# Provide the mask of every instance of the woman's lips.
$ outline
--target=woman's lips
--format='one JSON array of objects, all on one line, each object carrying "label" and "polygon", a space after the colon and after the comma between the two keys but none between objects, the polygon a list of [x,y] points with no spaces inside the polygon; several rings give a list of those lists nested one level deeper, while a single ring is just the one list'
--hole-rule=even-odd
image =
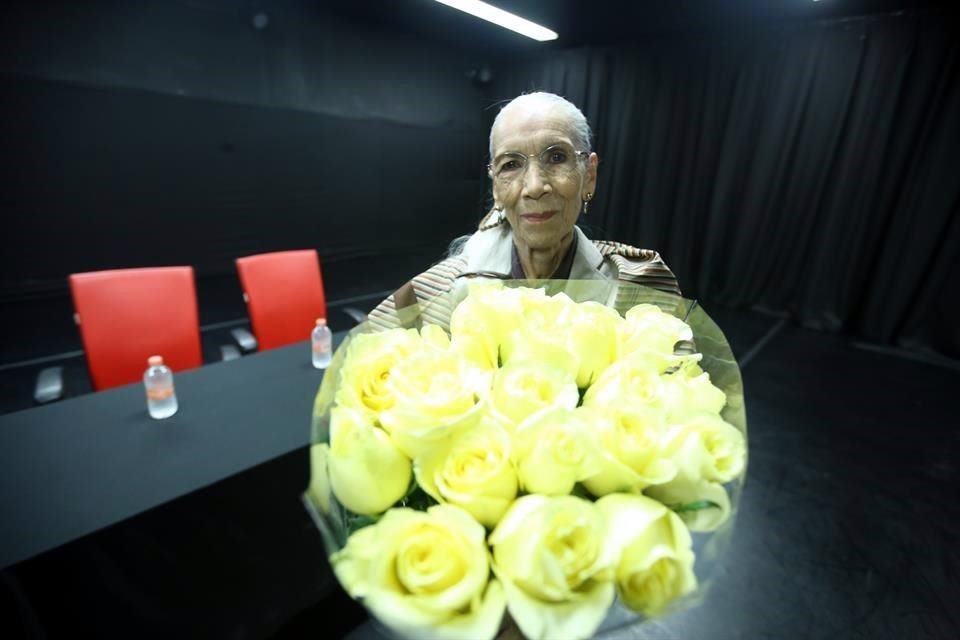
[{"label": "woman's lips", "polygon": [[553,211],[546,211],[548,212],[536,213],[522,214],[521,217],[525,222],[534,223],[542,223],[548,221],[557,213]]}]

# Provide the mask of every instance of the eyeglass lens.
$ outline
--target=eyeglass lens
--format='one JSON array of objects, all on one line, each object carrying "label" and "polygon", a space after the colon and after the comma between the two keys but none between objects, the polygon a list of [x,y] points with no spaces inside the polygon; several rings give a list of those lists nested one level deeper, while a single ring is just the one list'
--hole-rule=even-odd
[{"label": "eyeglass lens", "polygon": [[[548,147],[538,154],[536,158],[540,168],[549,175],[565,174],[571,172],[576,166],[577,154],[570,146],[561,144]],[[499,155],[494,162],[494,173],[500,180],[511,180],[516,179],[524,173],[531,159],[530,156],[514,152],[509,152]]]}]

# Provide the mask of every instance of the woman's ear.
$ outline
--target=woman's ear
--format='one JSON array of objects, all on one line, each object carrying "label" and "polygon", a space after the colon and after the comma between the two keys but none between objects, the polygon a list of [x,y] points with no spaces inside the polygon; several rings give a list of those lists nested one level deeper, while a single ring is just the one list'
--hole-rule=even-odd
[{"label": "woman's ear", "polygon": [[592,193],[596,193],[596,187],[598,170],[599,158],[597,154],[593,151],[588,158],[586,179],[585,186],[585,191]]},{"label": "woman's ear", "polygon": [[491,190],[491,194],[493,203],[493,207],[496,209],[502,209],[503,205],[503,200],[498,192],[497,184],[494,180]]}]

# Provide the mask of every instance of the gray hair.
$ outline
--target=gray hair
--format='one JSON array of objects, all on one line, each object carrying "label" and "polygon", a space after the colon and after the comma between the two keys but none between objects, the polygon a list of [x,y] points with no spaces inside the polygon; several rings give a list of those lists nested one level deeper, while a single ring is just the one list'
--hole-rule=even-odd
[{"label": "gray hair", "polygon": [[545,92],[535,92],[518,96],[506,104],[497,115],[491,128],[489,144],[489,152],[492,160],[493,154],[493,134],[501,117],[506,111],[515,107],[526,107],[536,110],[545,111],[551,109],[557,109],[563,114],[569,124],[569,134],[576,150],[591,152],[591,139],[592,133],[586,118],[580,109],[572,103],[559,95]]}]

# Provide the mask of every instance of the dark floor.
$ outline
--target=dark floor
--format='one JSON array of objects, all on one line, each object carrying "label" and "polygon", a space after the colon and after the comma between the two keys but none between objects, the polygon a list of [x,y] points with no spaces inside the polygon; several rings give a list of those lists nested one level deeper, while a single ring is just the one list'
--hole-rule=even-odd
[{"label": "dark floor", "polygon": [[956,544],[960,537],[960,423],[950,401],[960,389],[960,372],[850,347],[843,338],[787,327],[765,346],[743,370],[749,426],[750,464],[735,534],[721,573],[702,607],[665,620],[649,638],[730,638],[943,639],[960,637],[960,553]]},{"label": "dark floor", "polygon": [[[705,305],[707,311],[725,333],[743,369],[751,457],[734,536],[702,605],[654,623],[641,636],[621,631],[610,636],[618,640],[733,639],[960,639],[960,419],[952,403],[960,389],[960,370],[858,347],[843,336],[808,331],[771,315]],[[61,637],[76,630],[126,629],[134,637],[147,627],[162,635],[184,635],[176,622],[188,620],[196,637],[378,638],[359,608],[330,580],[318,538],[298,500],[308,466],[303,451],[143,515],[23,564],[16,571],[14,614],[32,637]],[[162,551],[167,538],[212,549],[210,554],[142,560],[143,547]],[[237,295],[207,290],[200,300],[222,296],[224,306],[204,320],[209,324],[243,317]],[[123,559],[156,572],[169,564],[168,581],[155,584],[125,565]],[[226,328],[204,332],[205,349],[227,338]],[[254,551],[238,558],[224,551],[231,545],[246,545]],[[98,573],[103,587],[91,588],[84,577]],[[330,288],[330,301],[351,297]],[[372,296],[356,305],[368,308],[380,298]],[[219,594],[217,584],[226,577],[231,587]],[[172,530],[170,522],[191,523]]]}]

